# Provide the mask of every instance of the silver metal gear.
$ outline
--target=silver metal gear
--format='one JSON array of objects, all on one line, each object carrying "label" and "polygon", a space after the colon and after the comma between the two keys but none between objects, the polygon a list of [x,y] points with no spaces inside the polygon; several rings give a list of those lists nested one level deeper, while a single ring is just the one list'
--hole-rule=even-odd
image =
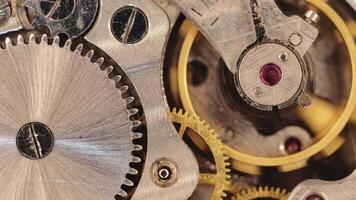
[{"label": "silver metal gear", "polygon": [[94,53],[92,50],[82,56],[83,45],[78,45],[74,51],[70,50],[72,45],[69,39],[63,47],[58,46],[60,42],[57,36],[52,43],[48,42],[47,35],[42,36],[40,43],[36,43],[35,35],[31,35],[28,42],[24,42],[24,38],[20,35],[14,45],[8,37],[5,48],[0,50],[0,59],[2,63],[0,79],[0,180],[1,200],[9,199],[16,200],[50,200],[54,199],[83,200],[113,199],[117,195],[125,197],[128,193],[120,188],[135,185],[127,176],[139,174],[138,170],[129,166],[143,161],[134,155],[142,150],[142,146],[134,143],[144,135],[136,132],[136,128],[142,124],[131,117],[138,113],[139,109],[131,108],[137,103],[134,97],[129,96],[129,87],[120,82],[121,76],[117,75],[110,80],[114,67],[108,67],[103,72],[100,68],[105,60],[100,57],[96,62],[92,62]]}]

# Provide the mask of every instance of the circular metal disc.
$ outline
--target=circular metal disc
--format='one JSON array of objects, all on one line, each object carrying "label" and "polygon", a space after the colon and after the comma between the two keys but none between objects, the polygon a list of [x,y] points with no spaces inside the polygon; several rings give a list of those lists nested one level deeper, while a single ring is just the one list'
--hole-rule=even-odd
[{"label": "circular metal disc", "polygon": [[[60,48],[57,44],[49,45],[43,41],[40,45],[30,41],[30,44],[20,44],[16,46],[10,46],[0,52],[1,68],[0,79],[0,185],[1,199],[22,200],[56,199],[69,200],[85,200],[112,199],[119,192],[121,184],[125,181],[125,176],[129,171],[129,163],[132,158],[131,152],[134,148],[130,134],[132,124],[129,119],[125,100],[121,98],[121,92],[115,87],[115,83],[107,77],[107,73],[101,71],[98,64],[91,63],[89,59],[71,51],[67,48]],[[53,133],[54,143],[52,151],[44,158],[37,160],[32,160],[22,155],[16,146],[16,136],[21,127],[30,122],[39,122],[49,127]]]}]

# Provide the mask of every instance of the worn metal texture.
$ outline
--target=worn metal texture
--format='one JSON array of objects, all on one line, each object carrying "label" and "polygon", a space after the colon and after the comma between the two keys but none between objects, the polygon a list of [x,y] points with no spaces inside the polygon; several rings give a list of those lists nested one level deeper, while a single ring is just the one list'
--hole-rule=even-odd
[{"label": "worn metal texture", "polygon": [[[168,117],[163,95],[164,94],[161,77],[162,58],[169,30],[169,21],[167,16],[164,12],[157,4],[150,0],[143,1],[137,0],[125,0],[121,1],[113,0],[103,0],[101,6],[97,22],[90,32],[85,37],[88,41],[94,44],[103,50],[121,66],[127,74],[137,91],[144,109],[148,134],[147,154],[144,171],[140,182],[132,199],[173,199],[180,200],[187,199],[193,192],[197,185],[199,172],[196,160],[191,151],[179,137]],[[133,6],[138,8],[144,12],[149,20],[149,29],[146,36],[140,42],[130,45],[126,45],[119,42],[111,33],[111,24],[112,16],[121,8],[128,5]],[[166,158],[172,160],[176,163],[178,171],[178,180],[174,185],[165,188],[155,185],[151,177],[150,170],[153,163],[161,158]]]},{"label": "worn metal texture", "polygon": [[98,0],[94,0],[76,1],[74,6],[70,8],[64,8],[66,9],[70,9],[69,15],[63,18],[57,19],[52,19],[55,9],[59,9],[59,3],[54,4],[52,9],[48,14],[44,14],[43,9],[41,6],[40,1],[34,0],[22,0],[24,1],[22,6],[32,9],[35,15],[32,24],[33,27],[40,26],[47,26],[52,37],[61,33],[66,34],[70,38],[74,38],[80,35],[86,31],[91,25],[94,21],[96,16],[99,4]]},{"label": "worn metal texture", "polygon": [[[47,36],[43,36],[40,44],[36,43],[32,34],[29,44],[24,44],[22,36],[18,38],[17,45],[13,46],[10,39],[6,40],[7,45],[6,49],[0,51],[0,58],[2,62],[2,73],[0,73],[0,143],[1,147],[0,182],[2,200],[75,199],[86,199],[90,200],[105,199],[110,199],[118,193],[122,184],[130,184],[130,180],[126,179],[125,175],[136,171],[129,166],[130,161],[139,159],[131,155],[133,151],[142,149],[141,147],[133,144],[133,137],[132,129],[134,122],[129,120],[130,113],[136,111],[127,109],[128,99],[123,99],[114,81],[109,79],[107,73],[100,69],[101,62],[91,63],[92,50],[86,57],[80,55],[83,46],[78,46],[75,53],[69,49],[71,42],[67,42],[65,48],[59,47],[59,39],[56,38],[53,45],[47,44]],[[54,140],[53,149],[45,156],[39,156],[37,160],[30,159],[20,154],[21,148],[17,150],[16,139],[18,133],[22,135],[21,127],[32,122],[44,124],[52,131]],[[36,133],[36,148],[40,149],[44,147],[37,137],[41,137],[38,127],[31,130]]]},{"label": "worn metal texture", "polygon": [[316,38],[318,34],[318,30],[297,16],[287,17],[280,11],[274,0],[258,0],[244,1],[224,0],[220,1],[206,0],[199,0],[195,1],[185,0],[173,0],[177,6],[189,19],[193,21],[200,30],[209,40],[224,60],[231,72],[235,72],[238,59],[244,50],[253,43],[261,41],[265,38],[285,41],[289,41],[289,37],[294,33],[298,33],[302,35],[304,42],[294,49],[302,56],[305,54]]}]

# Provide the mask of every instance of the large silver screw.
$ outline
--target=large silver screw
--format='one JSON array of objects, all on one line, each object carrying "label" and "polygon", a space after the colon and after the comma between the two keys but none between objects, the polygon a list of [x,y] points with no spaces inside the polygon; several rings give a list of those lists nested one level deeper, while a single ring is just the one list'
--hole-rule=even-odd
[{"label": "large silver screw", "polygon": [[122,8],[114,15],[111,23],[113,35],[121,42],[125,44],[133,44],[138,42],[143,39],[146,35],[148,31],[148,21],[147,17],[144,13],[144,12],[137,8],[132,6],[127,6]]}]

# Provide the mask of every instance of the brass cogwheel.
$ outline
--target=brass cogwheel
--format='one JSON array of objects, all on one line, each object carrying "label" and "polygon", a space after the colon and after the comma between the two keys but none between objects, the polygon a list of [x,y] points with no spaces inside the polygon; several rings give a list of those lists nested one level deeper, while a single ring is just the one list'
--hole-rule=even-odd
[{"label": "brass cogwheel", "polygon": [[263,198],[267,198],[279,200],[287,200],[289,195],[289,194],[285,189],[269,187],[263,187],[259,186],[261,187],[255,187],[245,190],[242,191],[234,197],[234,200],[251,200]]},{"label": "brass cogwheel", "polygon": [[231,171],[227,167],[231,164],[227,163],[228,157],[224,155],[224,150],[222,142],[217,138],[214,132],[206,122],[201,120],[195,115],[185,113],[181,110],[177,111],[175,107],[169,114],[170,119],[174,123],[180,124],[179,133],[181,137],[185,134],[188,128],[189,128],[199,135],[205,142],[208,146],[211,151],[212,152],[216,167],[216,174],[200,174],[199,182],[202,184],[213,185],[214,189],[213,193],[211,196],[211,200],[219,200],[226,196],[225,190],[226,191],[231,183],[229,182],[230,176],[227,174]]}]

